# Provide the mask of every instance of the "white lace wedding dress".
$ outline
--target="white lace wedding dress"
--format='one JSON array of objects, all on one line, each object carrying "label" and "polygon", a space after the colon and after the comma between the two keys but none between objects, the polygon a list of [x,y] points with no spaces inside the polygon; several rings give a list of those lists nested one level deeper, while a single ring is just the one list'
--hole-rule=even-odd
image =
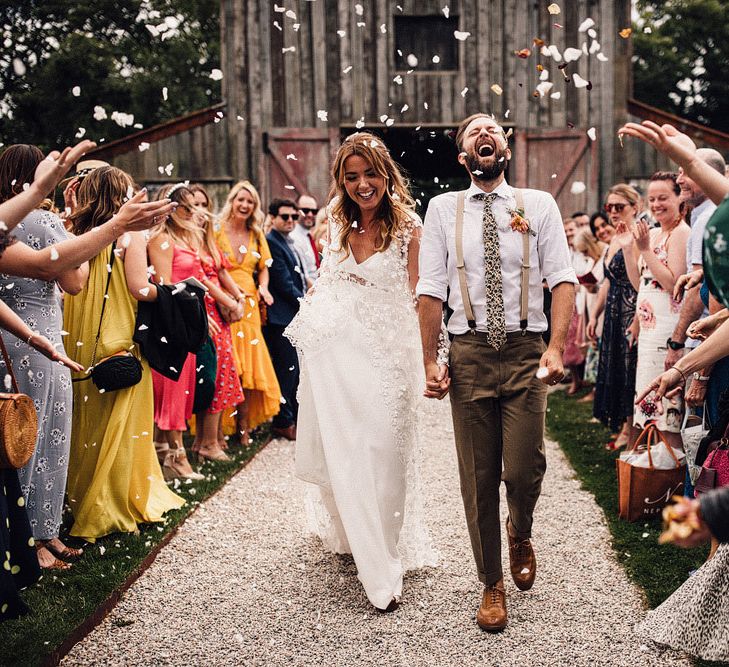
[{"label": "white lace wedding dress", "polygon": [[320,276],[286,333],[299,352],[301,367],[296,449],[296,475],[319,487],[319,500],[308,511],[317,509],[314,526],[327,548],[337,553],[352,553],[367,597],[374,606],[384,608],[402,593],[403,572],[437,562],[423,519],[418,473],[419,411],[423,403],[424,374],[417,317],[408,281],[407,248],[411,233],[358,264],[351,253],[346,257],[338,245],[338,229],[330,217],[331,244],[324,254]]}]

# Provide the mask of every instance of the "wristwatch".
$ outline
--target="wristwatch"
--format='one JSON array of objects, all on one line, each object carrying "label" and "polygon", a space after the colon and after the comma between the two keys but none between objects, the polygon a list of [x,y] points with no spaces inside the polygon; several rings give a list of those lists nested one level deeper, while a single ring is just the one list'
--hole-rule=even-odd
[{"label": "wristwatch", "polygon": [[685,343],[678,342],[674,341],[669,337],[666,343],[667,347],[675,351],[681,350],[685,348]]},{"label": "wristwatch", "polygon": [[699,372],[693,372],[691,378],[695,381],[708,382],[710,379],[710,377],[701,375]]}]

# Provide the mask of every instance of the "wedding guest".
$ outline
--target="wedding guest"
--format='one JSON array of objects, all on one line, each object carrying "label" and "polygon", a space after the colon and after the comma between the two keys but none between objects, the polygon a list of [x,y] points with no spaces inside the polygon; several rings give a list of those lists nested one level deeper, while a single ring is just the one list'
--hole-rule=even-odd
[{"label": "wedding guest", "polygon": [[619,432],[616,439],[607,444],[608,449],[616,449],[633,443],[638,433],[632,426],[635,374],[637,360],[636,335],[630,330],[634,323],[637,293],[628,276],[623,244],[630,245],[633,241],[632,230],[641,207],[640,195],[634,188],[626,184],[618,184],[611,187],[606,198],[605,209],[615,231],[604,260],[605,278],[598,295],[598,301],[588,324],[588,336],[595,341],[598,316],[604,311],[603,329],[599,349],[599,358],[593,415],[614,432]]},{"label": "wedding guest", "polygon": [[309,195],[301,195],[297,201],[298,212],[299,216],[290,235],[304,266],[305,276],[309,287],[313,284],[317,277],[320,260],[319,253],[313,235],[316,219],[319,209],[315,198]]},{"label": "wedding guest", "polygon": [[[570,385],[566,392],[569,397],[578,392],[582,386],[582,375],[585,359],[585,322],[583,318],[584,305],[585,301],[582,286],[578,284],[575,288],[575,308],[572,314],[563,352],[563,363],[570,373]],[[574,239],[579,230],[576,221],[571,218],[566,218],[563,222],[565,234],[570,252],[572,265],[577,275],[587,272],[589,263],[587,259],[574,245]]]},{"label": "wedding guest", "polygon": [[578,231],[584,228],[589,226],[590,222],[590,216],[586,213],[582,211],[578,211],[574,213],[569,217],[577,224]]},{"label": "wedding guest", "polygon": [[[152,369],[154,397],[155,446],[165,479],[169,480],[177,478],[199,480],[204,476],[193,470],[187,458],[182,435],[187,429],[187,421],[192,417],[196,382],[196,355],[189,352],[176,382]],[[157,194],[157,198],[167,198],[179,205],[153,232],[147,250],[150,265],[154,268],[154,281],[169,286],[190,277],[201,280],[203,272],[199,254],[203,238],[202,231],[192,216],[195,206],[192,192],[182,184],[162,186]]]},{"label": "wedding guest", "polygon": [[321,208],[317,214],[316,219],[315,226],[312,233],[316,245],[317,251],[321,257],[326,242],[328,231],[328,219],[325,208]]},{"label": "wedding guest", "polygon": [[[136,532],[140,523],[161,521],[165,512],[182,506],[185,501],[167,488],[153,446],[153,381],[146,360],[141,358],[142,374],[140,382],[128,388],[102,393],[85,374],[76,374],[72,435],[68,479],[68,499],[74,519],[70,534],[91,541],[114,532]],[[89,280],[79,294],[66,296],[64,303],[64,329],[69,332],[66,344],[73,359],[87,368],[97,361],[126,350],[140,358],[133,340],[137,301],[156,300],[156,287],[147,278],[146,240],[141,232],[127,234],[118,244],[108,245],[89,264]],[[114,167],[102,167],[89,174],[78,189],[78,207],[69,217],[74,234],[84,234],[110,221],[135,187],[130,175]]]},{"label": "wedding guest", "polygon": [[[59,569],[71,567],[64,560],[79,558],[83,550],[67,547],[59,537],[65,490],[71,434],[72,399],[70,370],[52,361],[25,341],[17,340],[3,333],[3,339],[17,378],[19,390],[32,398],[38,413],[38,436],[34,453],[27,465],[18,471],[41,567]],[[8,247],[0,260],[0,299],[22,317],[26,324],[48,338],[61,354],[65,354],[62,337],[62,317],[60,296],[56,283],[68,294],[77,294],[88,279],[88,263],[60,272],[51,280],[17,277],[11,274],[15,264],[22,264],[30,248],[37,250],[55,245],[69,238],[59,217],[47,211],[37,210],[28,214],[13,232],[19,242]],[[23,144],[10,146],[0,155],[0,203],[22,191],[23,184],[31,182],[38,166],[45,157],[38,147]],[[9,371],[1,370],[3,376]]]},{"label": "wedding guest", "polygon": [[192,193],[195,206],[205,209],[208,213],[212,214],[213,212],[212,203],[209,195],[205,187],[197,183],[192,183],[187,189]]},{"label": "wedding guest", "polygon": [[[676,174],[668,172],[656,172],[650,178],[648,189],[648,202],[651,214],[660,225],[651,230],[645,221],[638,221],[633,230],[634,241],[623,244],[628,275],[633,288],[638,292],[636,305],[640,326],[638,344],[636,374],[636,389],[640,392],[642,388],[664,369],[667,342],[679,317],[680,306],[672,296],[677,277],[686,273],[686,246],[691,230],[683,220],[679,199],[680,189],[676,182]],[[680,432],[682,401],[677,397],[669,407],[668,400],[660,414],[651,398],[644,400],[634,411],[634,425],[642,430],[650,422],[655,423],[665,440],[675,448],[682,449]]]},{"label": "wedding guest", "polygon": [[[244,310],[242,318],[231,324],[231,333],[236,369],[241,381],[245,399],[235,407],[236,412],[234,429],[244,446],[249,444],[251,430],[268,421],[278,413],[281,405],[281,391],[262,330],[261,313],[266,311],[274,302],[269,289],[269,265],[272,260],[268,244],[261,227],[263,216],[259,194],[250,181],[239,181],[230,191],[220,217],[216,241],[227,262],[230,275],[244,295],[242,303]],[[224,432],[233,433],[224,423]]]},{"label": "wedding guest", "polygon": [[273,262],[269,268],[270,279],[269,287],[273,302],[268,309],[268,319],[263,331],[282,394],[280,411],[273,419],[272,434],[290,440],[295,440],[298,405],[296,395],[299,382],[299,363],[296,350],[284,335],[284,331],[299,310],[299,300],[304,296],[306,285],[303,266],[290,235],[295,225],[298,214],[296,204],[289,199],[275,199],[270,202],[268,210],[272,228],[267,237]]},{"label": "wedding guest", "polygon": [[199,208],[194,211],[194,218],[202,233],[202,244],[199,251],[203,274],[200,281],[209,289],[205,301],[209,323],[214,321],[217,332],[213,336],[217,360],[217,370],[214,396],[207,410],[196,414],[196,431],[193,449],[199,459],[226,461],[231,460],[224,451],[227,447],[222,433],[221,422],[223,411],[243,402],[244,396],[235,361],[231,333],[231,323],[237,322],[243,317],[245,296],[227,271],[230,264],[216,244],[213,217],[203,209]]},{"label": "wedding guest", "polygon": [[615,229],[608,216],[602,211],[596,211],[590,218],[590,229],[597,240],[605,244],[609,245],[615,233]]}]

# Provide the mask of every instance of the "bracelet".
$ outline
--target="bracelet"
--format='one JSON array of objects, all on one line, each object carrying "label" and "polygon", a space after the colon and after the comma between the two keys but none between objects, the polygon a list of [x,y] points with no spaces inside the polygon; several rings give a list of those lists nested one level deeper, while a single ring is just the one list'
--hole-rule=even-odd
[{"label": "bracelet", "polygon": [[26,342],[26,345],[30,346],[30,342],[34,337],[36,335],[35,333],[31,333],[27,338],[25,342]]},{"label": "bracelet", "polygon": [[680,374],[685,384],[687,382],[687,378],[684,372],[682,371],[674,365],[670,369],[676,370]]}]

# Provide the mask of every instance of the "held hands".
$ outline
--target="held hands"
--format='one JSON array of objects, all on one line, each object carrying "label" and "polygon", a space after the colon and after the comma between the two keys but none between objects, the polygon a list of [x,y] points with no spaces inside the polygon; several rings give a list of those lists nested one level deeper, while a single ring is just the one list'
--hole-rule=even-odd
[{"label": "held hands", "polygon": [[113,219],[120,226],[119,235],[127,232],[142,231],[162,222],[177,207],[177,203],[167,199],[150,202],[146,201],[147,191],[144,187],[120,207]]},{"label": "held hands", "polygon": [[[548,347],[541,357],[537,376],[545,385],[555,385],[563,379],[565,375],[561,352],[555,349]],[[546,369],[546,372],[541,369]]]},{"label": "held hands", "polygon": [[619,137],[625,135],[635,137],[649,144],[668,157],[677,164],[685,168],[692,162],[696,154],[696,145],[687,135],[682,133],[670,124],[658,125],[651,121],[644,121],[640,124],[631,122],[623,126],[618,132]]},{"label": "held hands", "polygon": [[43,160],[39,164],[35,172],[33,184],[44,196],[52,192],[58,183],[75,163],[86,153],[96,147],[95,143],[88,140],[84,140],[75,145],[74,148],[68,147],[61,152],[57,151],[53,151]]},{"label": "held hands", "polygon": [[429,362],[425,364],[426,387],[423,395],[428,398],[436,398],[440,400],[446,396],[449,390],[451,381],[449,375],[449,370],[447,365],[440,365],[435,362]]},{"label": "held hands", "polygon": [[84,367],[72,360],[67,356],[58,352],[49,339],[44,336],[37,334],[33,334],[30,338],[29,343],[33,348],[40,352],[45,356],[53,361],[56,361],[76,372],[82,372]]}]

